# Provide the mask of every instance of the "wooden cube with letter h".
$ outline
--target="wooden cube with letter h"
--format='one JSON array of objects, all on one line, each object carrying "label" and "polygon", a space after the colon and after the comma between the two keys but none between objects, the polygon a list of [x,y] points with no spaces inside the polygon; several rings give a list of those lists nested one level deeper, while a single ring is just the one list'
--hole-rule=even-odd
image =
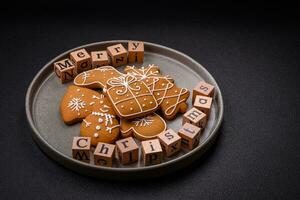
[{"label": "wooden cube with letter h", "polygon": [[94,161],[95,165],[98,165],[108,167],[112,167],[113,159],[114,159],[115,145],[106,143],[98,142],[98,143],[95,149],[94,154]]},{"label": "wooden cube with letter h", "polygon": [[206,114],[196,108],[193,107],[193,108],[186,112],[183,116],[183,120],[182,124],[189,123],[194,125],[200,127],[204,128],[205,127],[207,122],[207,118]]},{"label": "wooden cube with letter h", "polygon": [[158,164],[162,162],[163,152],[162,148],[158,139],[154,139],[150,140],[142,141],[142,153],[143,161],[145,166]]},{"label": "wooden cube with letter h", "polygon": [[60,78],[61,82],[61,83],[65,83],[70,81],[74,79],[76,75],[77,75],[75,66],[70,59],[63,59],[65,60],[58,61],[54,63],[54,70],[57,76]]},{"label": "wooden cube with letter h", "polygon": [[124,165],[136,162],[137,160],[138,162],[138,152],[139,148],[137,144],[132,137],[130,137],[116,141],[117,152],[119,157],[120,162]]},{"label": "wooden cube with letter h", "polygon": [[208,97],[200,95],[196,95],[196,97],[193,106],[194,104],[194,107],[203,112],[207,115],[207,118],[209,118],[210,113],[212,105],[212,98],[210,97]]},{"label": "wooden cube with letter h", "polygon": [[129,41],[128,44],[128,61],[130,64],[137,63],[143,63],[144,57],[144,43],[139,41]]},{"label": "wooden cube with letter h", "polygon": [[200,82],[199,82],[193,90],[193,92],[192,101],[193,103],[196,97],[196,95],[201,95],[209,97],[213,97],[214,95],[214,86],[202,81]]},{"label": "wooden cube with letter h", "polygon": [[84,71],[91,69],[91,57],[85,49],[80,49],[70,53],[70,58],[73,62],[76,68],[76,71],[78,74]]},{"label": "wooden cube with letter h", "polygon": [[102,66],[106,66],[109,65],[109,58],[107,52],[108,51],[93,51],[92,53],[91,51],[91,56],[92,68],[97,68]]},{"label": "wooden cube with letter h", "polygon": [[122,44],[118,44],[111,46],[107,47],[107,51],[109,56],[111,57],[111,61],[113,66],[116,67],[127,64],[127,51],[123,46]]},{"label": "wooden cube with letter h", "polygon": [[190,150],[194,149],[199,143],[201,131],[201,128],[198,127],[189,123],[185,123],[181,129],[179,131],[179,133],[178,133],[181,138],[181,146]]},{"label": "wooden cube with letter h", "polygon": [[171,129],[169,129],[165,131],[158,135],[158,139],[159,139],[166,156],[168,157],[171,156],[180,151],[181,145],[181,137]]},{"label": "wooden cube with letter h", "polygon": [[74,158],[80,161],[88,163],[90,162],[90,154],[91,142],[91,138],[89,137],[74,137],[73,139],[72,150],[72,154],[73,158]]}]

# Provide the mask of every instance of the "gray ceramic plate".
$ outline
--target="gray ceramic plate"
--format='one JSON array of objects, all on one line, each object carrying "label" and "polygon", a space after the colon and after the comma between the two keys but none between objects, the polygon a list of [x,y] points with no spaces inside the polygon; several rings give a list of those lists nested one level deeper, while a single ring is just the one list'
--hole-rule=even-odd
[{"label": "gray ceramic plate", "polygon": [[[173,157],[164,160],[162,164],[144,167],[140,159],[138,163],[127,166],[122,166],[117,163],[111,168],[101,167],[91,164],[87,164],[76,160],[71,157],[71,150],[72,138],[79,135],[79,124],[71,126],[65,125],[61,119],[59,109],[60,100],[65,92],[68,84],[61,84],[56,76],[53,72],[53,62],[67,57],[70,52],[80,48],[85,48],[89,51],[98,50],[104,50],[107,46],[122,42],[125,47],[128,41],[121,41],[108,41],[89,44],[65,52],[52,60],[42,68],[34,78],[28,89],[26,97],[26,112],[29,123],[33,131],[33,137],[42,150],[52,158],[64,166],[80,173],[91,176],[108,178],[113,179],[131,179],[152,177],[170,173],[189,164],[193,161],[201,156],[211,145],[214,141],[217,135],[217,131],[220,126],[223,116],[223,102],[221,92],[215,80],[204,67],[186,55],[172,49],[159,45],[145,42],[145,54],[144,65],[153,64],[160,66],[163,74],[167,74],[174,78],[178,86],[187,88],[191,91],[198,82],[203,80],[215,86],[216,91],[215,94],[210,118],[207,126],[201,136],[199,145],[192,151],[182,151]],[[182,117],[178,116],[175,120],[168,122],[168,128],[178,131],[181,125]],[[189,107],[191,107],[191,96],[189,99]],[[123,67],[117,69],[123,70]]]}]

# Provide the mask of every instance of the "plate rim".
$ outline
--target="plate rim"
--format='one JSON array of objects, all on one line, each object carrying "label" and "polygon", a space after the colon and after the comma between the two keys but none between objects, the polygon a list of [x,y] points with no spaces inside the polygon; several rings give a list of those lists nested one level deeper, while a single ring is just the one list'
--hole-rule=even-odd
[{"label": "plate rim", "polygon": [[[43,66],[34,77],[31,82],[27,90],[25,100],[25,105],[26,117],[29,124],[32,130],[32,135],[37,143],[46,153],[56,153],[57,155],[53,155],[52,159],[53,159],[64,166],[68,166],[67,163],[65,164],[58,161],[60,159],[66,160],[67,162],[76,163],[76,165],[82,165],[88,168],[91,168],[95,170],[99,170],[111,172],[137,172],[149,170],[153,170],[169,166],[175,164],[179,161],[190,157],[194,154],[203,149],[212,142],[214,142],[214,140],[218,134],[218,131],[222,123],[224,116],[224,106],[223,99],[221,91],[217,82],[211,74],[199,63],[189,56],[177,50],[158,44],[144,41],[145,45],[153,46],[159,48],[178,54],[184,58],[188,60],[199,67],[205,72],[208,77],[216,83],[215,88],[218,94],[218,99],[219,115],[217,118],[215,127],[211,131],[211,132],[204,142],[193,150],[189,151],[183,155],[167,161],[157,165],[129,168],[131,167],[122,168],[108,167],[98,166],[87,163],[81,162],[66,155],[56,149],[43,138],[35,126],[32,114],[32,109],[30,105],[32,96],[34,101],[34,94],[32,94],[35,89],[35,83],[51,65],[54,61],[63,56],[71,52],[80,48],[86,48],[92,46],[98,45],[102,45],[108,43],[126,43],[131,40],[108,40],[106,41],[96,42],[90,43],[76,47],[59,54],[59,55],[52,59]],[[55,157],[58,155],[59,157]]]}]

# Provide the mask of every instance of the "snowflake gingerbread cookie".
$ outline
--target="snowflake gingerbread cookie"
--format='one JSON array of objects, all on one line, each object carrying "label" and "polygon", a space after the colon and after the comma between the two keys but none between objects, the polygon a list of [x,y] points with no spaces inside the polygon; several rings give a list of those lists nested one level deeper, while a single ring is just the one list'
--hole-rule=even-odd
[{"label": "snowflake gingerbread cookie", "polygon": [[161,75],[158,66],[153,65],[149,65],[148,67],[137,68],[133,66],[127,66],[124,71],[134,76],[140,81],[144,82],[148,87],[153,94],[161,108],[163,114],[166,119],[170,120],[174,118],[178,112],[182,113],[186,112],[188,107],[186,102],[190,94],[187,88],[180,88],[175,85],[173,80],[169,76],[165,76]]},{"label": "snowflake gingerbread cookie", "polygon": [[145,140],[154,138],[158,135],[166,130],[167,126],[165,121],[158,114],[154,113],[146,116],[133,119],[134,120],[121,119],[120,123],[120,127],[121,135],[124,137],[128,137],[132,135],[132,134],[137,138],[140,140]]},{"label": "snowflake gingerbread cookie", "polygon": [[155,112],[158,108],[158,104],[151,91],[144,82],[138,80],[135,76],[128,74],[113,78],[112,78],[107,81],[107,86],[106,95],[109,99],[112,104],[115,111],[120,118],[125,118],[130,119],[146,115]]}]

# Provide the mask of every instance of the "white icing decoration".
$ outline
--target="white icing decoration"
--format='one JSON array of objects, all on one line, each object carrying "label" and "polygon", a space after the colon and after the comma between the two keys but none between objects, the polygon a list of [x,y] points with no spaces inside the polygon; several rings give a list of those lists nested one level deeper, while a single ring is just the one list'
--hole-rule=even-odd
[{"label": "white icing decoration", "polygon": [[95,104],[95,102],[90,102],[89,105],[91,105]]},{"label": "white icing decoration", "polygon": [[103,105],[103,108],[98,109],[103,112],[109,112],[109,109],[110,107],[106,105]]},{"label": "white icing decoration", "polygon": [[94,133],[94,137],[97,138],[99,137],[99,134],[98,133]]},{"label": "white icing decoration", "polygon": [[145,116],[147,117],[137,118],[136,119],[132,121],[135,125],[136,126],[145,126],[143,127],[151,125],[153,122],[154,121],[151,116]]},{"label": "white icing decoration", "polygon": [[104,115],[105,119],[105,126],[107,126],[109,124],[113,124],[112,119],[116,117],[115,116],[110,114],[98,112],[92,112],[92,115],[101,116],[103,117]]},{"label": "white icing decoration", "polygon": [[100,117],[98,120],[99,123],[102,123],[103,121],[102,117],[101,119]]},{"label": "white icing decoration", "polygon": [[92,98],[95,99],[101,99],[95,95],[93,95]]},{"label": "white icing decoration", "polygon": [[79,98],[72,98],[69,102],[67,107],[71,108],[72,111],[80,111],[80,109],[84,108],[86,104],[86,103]]},{"label": "white icing decoration", "polygon": [[106,127],[106,132],[107,130],[110,134],[111,133],[113,129],[119,127],[121,125],[117,125],[110,127]]},{"label": "white icing decoration", "polygon": [[75,90],[78,92],[81,90],[79,89]]},{"label": "white icing decoration", "polygon": [[100,130],[101,128],[101,126],[97,125],[96,128],[96,130]]},{"label": "white icing decoration", "polygon": [[86,127],[88,127],[93,123],[86,121],[88,120],[83,119],[84,124],[85,122]]}]

